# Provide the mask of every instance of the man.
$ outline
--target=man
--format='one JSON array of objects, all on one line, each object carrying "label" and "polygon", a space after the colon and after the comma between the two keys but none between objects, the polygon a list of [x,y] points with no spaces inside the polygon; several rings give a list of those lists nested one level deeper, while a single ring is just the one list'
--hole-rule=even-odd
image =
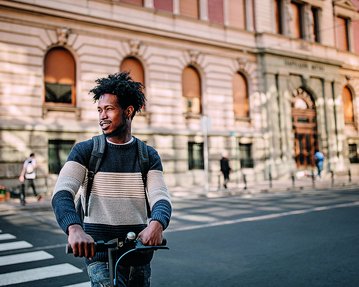
[{"label": "man", "polygon": [[317,169],[319,179],[321,177],[321,173],[323,169],[324,160],[324,156],[323,153],[318,150],[315,150],[314,158],[315,160],[315,162]]},{"label": "man", "polygon": [[229,176],[231,169],[229,164],[229,160],[227,156],[227,152],[223,152],[222,155],[222,157],[220,161],[220,169],[223,175],[224,179],[224,183],[223,185],[225,189],[227,189],[227,185],[229,181]]},{"label": "man", "polygon": [[[129,231],[135,232],[144,245],[159,245],[162,241],[162,233],[169,223],[172,209],[169,194],[163,178],[161,159],[155,149],[148,147],[150,166],[147,176],[148,202],[151,208],[151,219],[147,219],[146,199],[137,150],[137,139],[132,137],[131,130],[132,121],[136,113],[144,106],[145,100],[141,83],[133,81],[127,72],[113,74],[97,80],[97,86],[90,91],[97,106],[99,124],[106,139],[106,148],[98,171],[95,175],[89,200],[88,214],[84,219],[83,227],[74,205],[74,197],[80,187],[86,190],[88,165],[93,145],[92,139],[76,144],[70,153],[68,159],[60,173],[55,188],[52,200],[53,209],[60,227],[68,234],[68,243],[72,248],[75,256],[86,257],[87,268],[92,286],[110,286],[109,273],[107,263],[107,252],[99,252],[95,254],[94,241],[102,240],[107,241],[116,238],[123,240]],[[120,266],[120,286],[150,286],[150,263],[142,266]]]},{"label": "man", "polygon": [[37,164],[34,153],[31,153],[29,157],[24,161],[22,169],[19,178],[20,183],[21,181],[21,186],[20,201],[21,205],[25,205],[26,203],[26,193],[29,187],[31,187],[33,192],[35,196],[39,200],[41,199],[41,195],[37,194],[35,185],[34,181],[36,178],[36,170]]}]

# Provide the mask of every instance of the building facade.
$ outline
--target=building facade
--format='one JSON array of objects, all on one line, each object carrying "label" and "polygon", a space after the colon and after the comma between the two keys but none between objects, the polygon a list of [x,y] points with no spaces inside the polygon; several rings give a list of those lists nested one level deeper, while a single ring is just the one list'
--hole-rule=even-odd
[{"label": "building facade", "polygon": [[148,103],[143,111],[135,117],[132,133],[157,149],[162,156],[167,184],[171,187],[205,186],[210,189],[219,186],[219,160],[223,151],[229,152],[233,172],[231,176],[232,185],[243,183],[243,174],[249,180],[257,181],[269,178],[287,178],[298,171],[314,169],[313,155],[316,148],[324,152],[326,171],[359,173],[359,118],[359,1],[297,0],[64,0],[28,0],[8,1],[0,0],[0,106],[0,181],[7,186],[16,186],[23,159],[31,152],[35,153],[39,162],[38,183],[50,191],[73,144],[99,133],[96,106],[88,92],[94,85],[97,78],[120,71],[129,71],[134,79],[144,84]]}]

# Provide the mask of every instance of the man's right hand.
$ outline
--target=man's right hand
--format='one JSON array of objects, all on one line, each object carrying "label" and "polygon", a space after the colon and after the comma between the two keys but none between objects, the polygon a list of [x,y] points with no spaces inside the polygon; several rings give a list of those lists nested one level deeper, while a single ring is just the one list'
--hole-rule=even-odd
[{"label": "man's right hand", "polygon": [[95,244],[93,238],[89,235],[84,232],[83,228],[79,225],[76,224],[74,225],[69,226],[68,231],[69,236],[68,237],[68,242],[72,249],[75,257],[85,257],[89,259],[91,259],[95,254]]}]

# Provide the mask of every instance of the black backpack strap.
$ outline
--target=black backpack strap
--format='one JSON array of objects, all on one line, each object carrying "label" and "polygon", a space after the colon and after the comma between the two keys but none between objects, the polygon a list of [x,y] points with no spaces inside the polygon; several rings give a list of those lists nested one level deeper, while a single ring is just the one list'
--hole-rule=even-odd
[{"label": "black backpack strap", "polygon": [[148,151],[147,146],[144,142],[136,138],[137,142],[138,150],[138,157],[141,171],[142,179],[144,184],[144,188],[146,200],[147,214],[149,218],[151,214],[151,210],[149,202],[147,186],[147,174],[150,168]]},{"label": "black backpack strap", "polygon": [[89,199],[93,183],[94,177],[99,168],[105,150],[106,142],[105,136],[102,134],[93,137],[93,147],[89,163],[88,170],[87,186],[85,200],[85,216],[88,216],[88,207]]}]

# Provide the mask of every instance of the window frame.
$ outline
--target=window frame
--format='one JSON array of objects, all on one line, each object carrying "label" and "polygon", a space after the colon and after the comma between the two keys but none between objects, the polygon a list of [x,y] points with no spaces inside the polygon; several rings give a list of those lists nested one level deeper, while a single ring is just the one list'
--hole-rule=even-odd
[{"label": "window frame", "polygon": [[[75,140],[52,139],[51,139],[49,139],[48,142],[48,173],[51,174],[58,174],[65,163],[70,152],[72,148],[75,144]],[[60,148],[65,145],[68,147],[64,148]],[[66,154],[66,156],[62,155]],[[52,148],[53,145],[53,150]]]},{"label": "window frame", "polygon": [[[205,169],[204,162],[204,143],[202,142],[189,141],[188,144],[188,169],[191,170],[203,170]],[[196,155],[195,154],[197,151],[198,159],[195,159]],[[195,147],[197,147],[200,149],[195,150]]]},{"label": "window frame", "polygon": [[[77,65],[76,60],[72,52],[68,49],[62,46],[56,46],[49,49],[44,56],[43,61],[43,80],[42,109],[43,118],[47,115],[49,111],[72,112],[74,112],[77,118],[80,118],[81,114],[81,110],[77,106]],[[71,103],[46,101],[46,95],[47,91],[46,90],[47,84],[64,84],[59,82],[50,82],[47,78],[53,76],[47,70],[50,65],[48,64],[49,58],[48,60],[49,53],[53,53],[56,50],[62,51],[66,53],[73,64],[73,73],[73,77],[71,85]]]},{"label": "window frame", "polygon": [[[253,144],[251,143],[240,143],[238,144],[239,154],[239,158],[241,169],[244,168],[254,168],[253,149]],[[242,155],[244,154],[245,156]]]}]

